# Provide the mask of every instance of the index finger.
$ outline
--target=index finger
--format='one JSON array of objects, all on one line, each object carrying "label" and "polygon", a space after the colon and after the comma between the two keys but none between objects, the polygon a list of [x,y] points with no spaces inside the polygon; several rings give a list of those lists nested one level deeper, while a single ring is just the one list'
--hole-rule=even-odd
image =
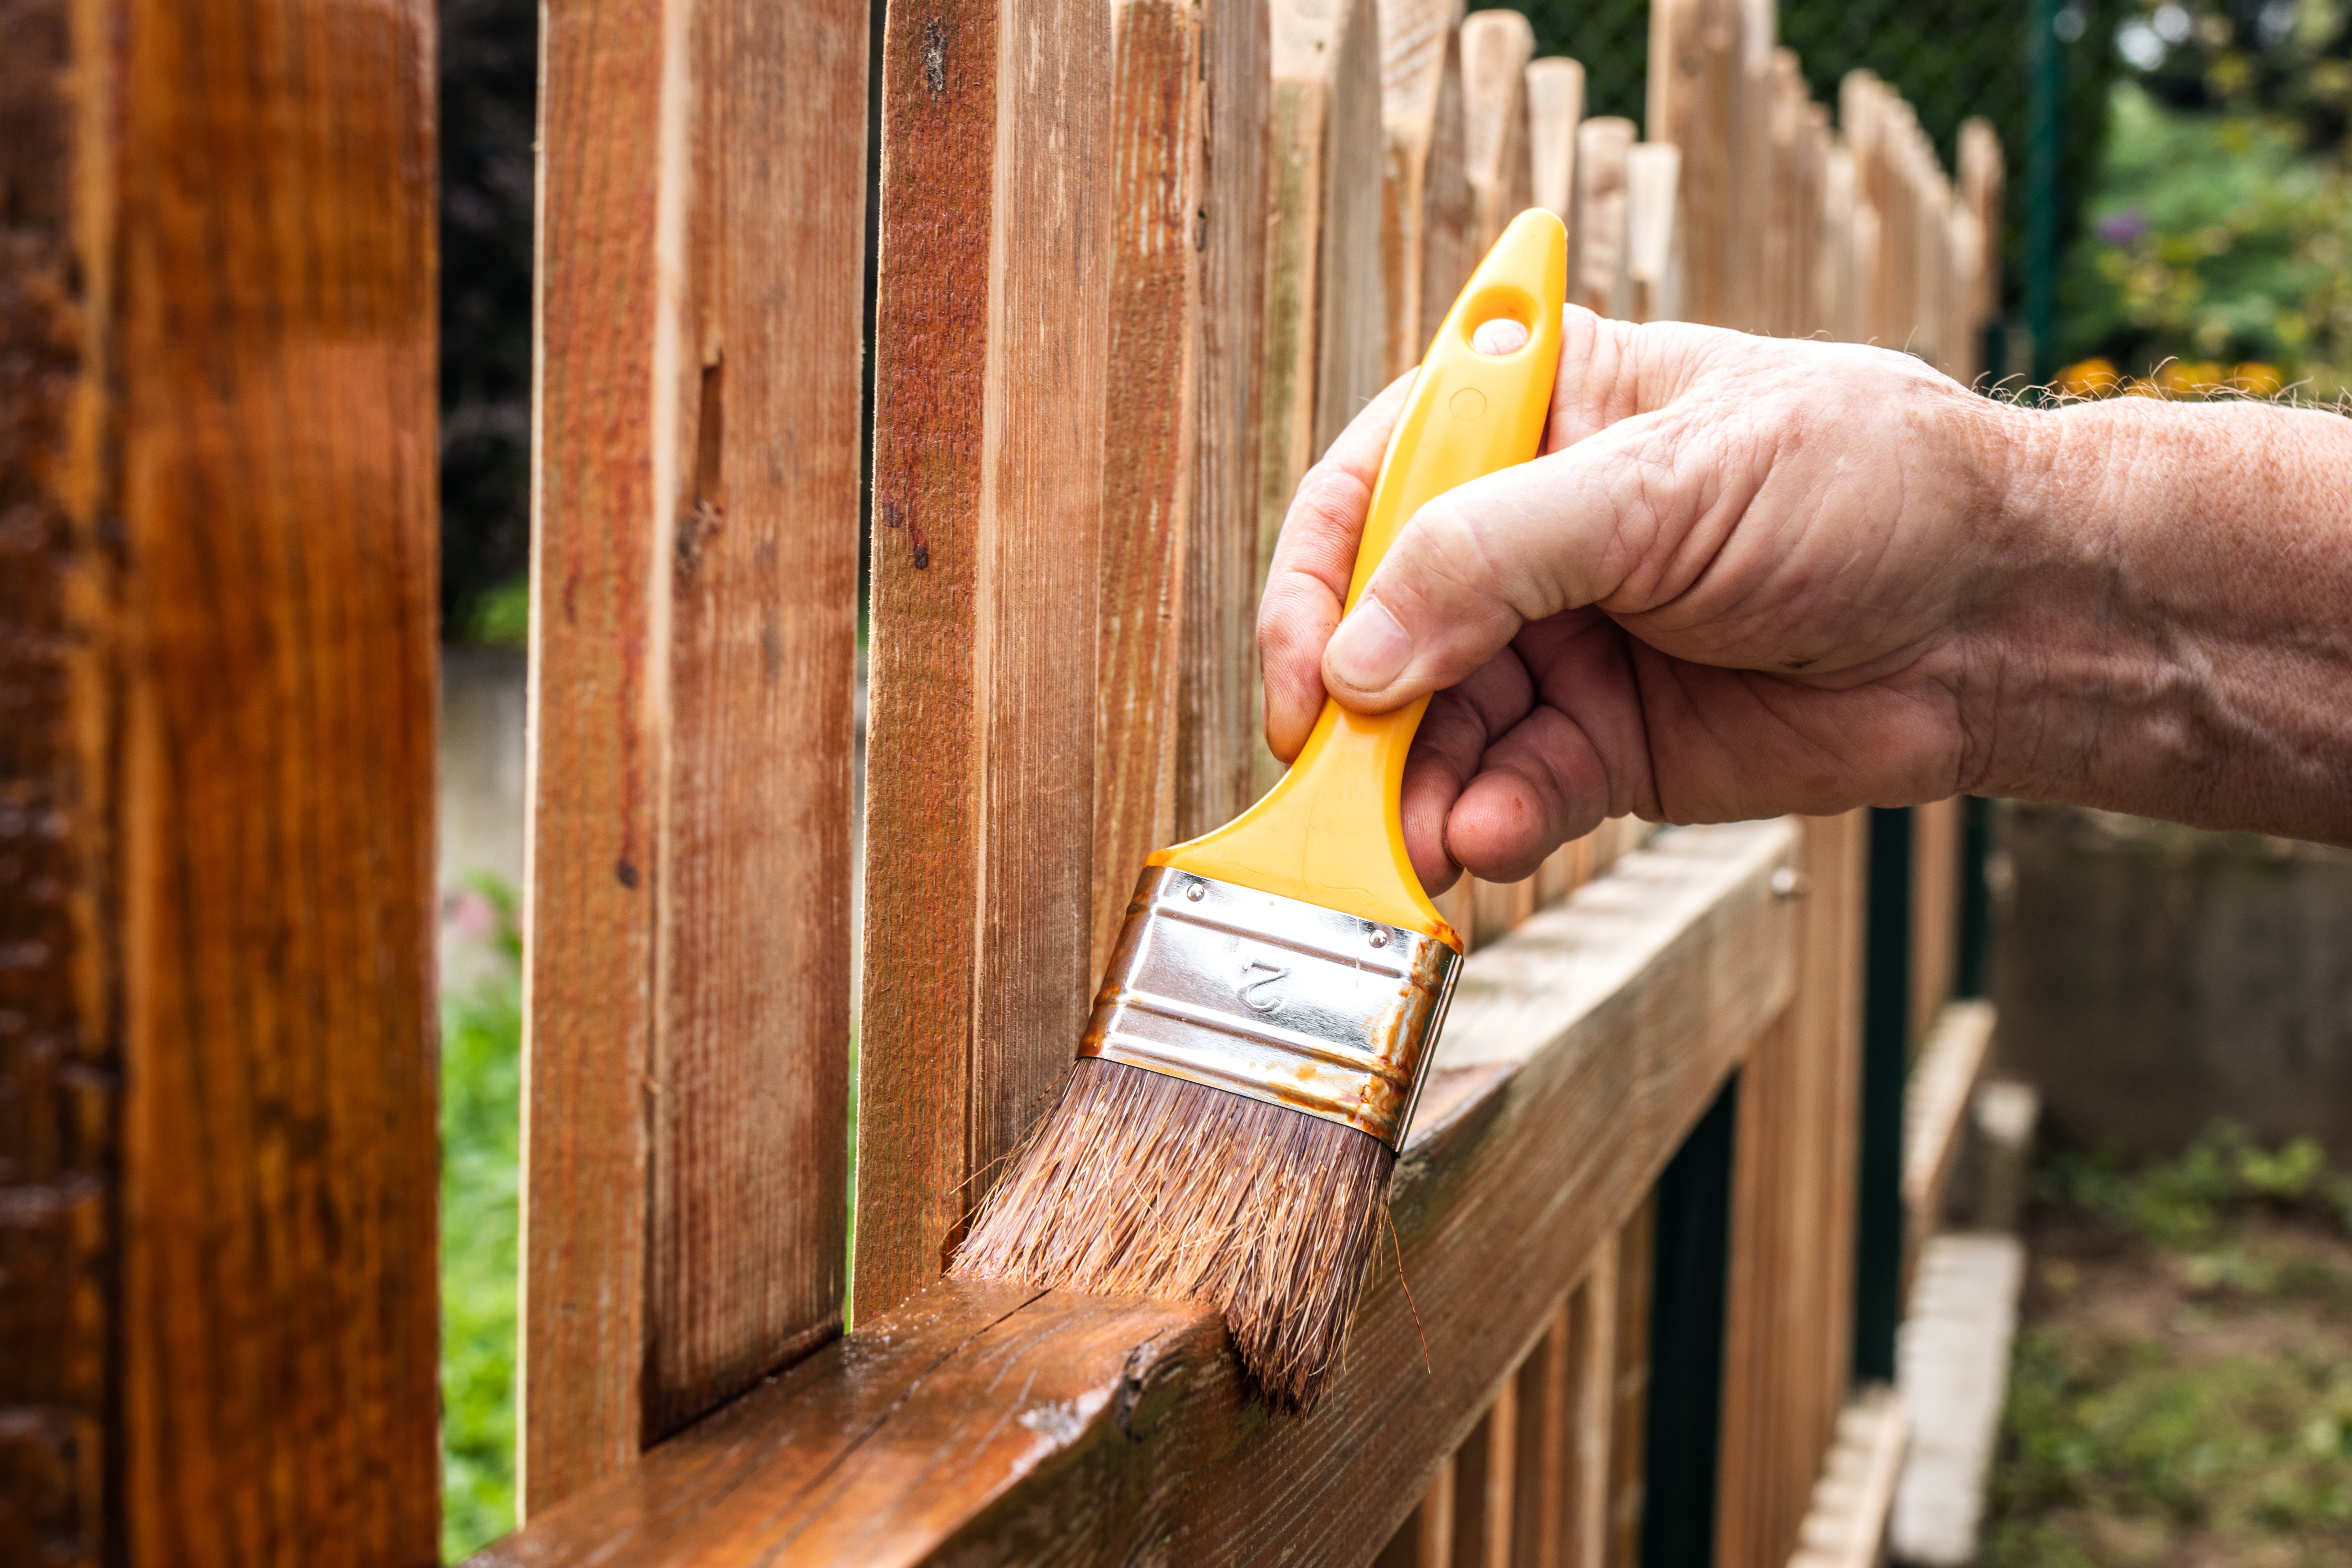
[{"label": "index finger", "polygon": [[1261,599],[1256,631],[1265,679],[1266,740],[1277,757],[1289,762],[1304,743],[1327,698],[1320,671],[1323,648],[1339,622],[1381,465],[1413,376],[1410,372],[1391,384],[1357,416],[1300,481],[1285,517]]}]

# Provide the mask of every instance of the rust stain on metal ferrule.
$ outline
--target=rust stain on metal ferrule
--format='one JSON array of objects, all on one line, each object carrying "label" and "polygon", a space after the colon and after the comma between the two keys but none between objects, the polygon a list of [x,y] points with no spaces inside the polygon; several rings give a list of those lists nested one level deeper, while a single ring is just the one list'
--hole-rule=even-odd
[{"label": "rust stain on metal ferrule", "polygon": [[1428,935],[1163,866],[1142,874],[1078,1051],[1339,1121],[1398,1148],[1410,1121],[1462,960],[1454,949]]}]

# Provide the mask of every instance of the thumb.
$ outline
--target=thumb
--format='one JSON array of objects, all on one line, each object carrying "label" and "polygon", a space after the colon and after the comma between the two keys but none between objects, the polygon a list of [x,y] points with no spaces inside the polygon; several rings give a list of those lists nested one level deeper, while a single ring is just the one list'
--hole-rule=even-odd
[{"label": "thumb", "polygon": [[1571,310],[1552,403],[1552,437],[1562,448],[1450,489],[1412,514],[1323,652],[1324,689],[1357,712],[1382,712],[1466,679],[1517,638],[1523,625],[1608,597],[1639,565],[1661,535],[1661,503],[1675,505],[1673,474],[1690,466],[1667,461],[1668,416],[1642,412],[1645,392],[1669,401],[1680,380],[1675,374],[1641,374],[1633,345],[1648,345],[1635,329]]}]

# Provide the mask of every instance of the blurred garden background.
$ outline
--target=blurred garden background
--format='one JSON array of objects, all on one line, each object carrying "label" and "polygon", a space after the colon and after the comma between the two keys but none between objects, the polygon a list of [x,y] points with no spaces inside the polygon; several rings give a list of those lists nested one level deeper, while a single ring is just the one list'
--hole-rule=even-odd
[{"label": "blurred garden background", "polygon": [[[2073,395],[2281,394],[2333,404],[2352,379],[2352,0],[2008,0],[1939,8],[1886,0],[1782,0],[1779,29],[1825,103],[1848,69],[1870,68],[1909,99],[1948,166],[1962,119],[1989,116],[2010,162],[2001,258],[2005,317],[1984,361],[2014,390],[2046,382]],[[2058,1114],[2028,1223],[2033,1264],[1987,1542],[1988,1561],[2021,1564],[2352,1563],[2352,1189],[2344,1139],[2255,1113],[2249,1127],[2137,1133]],[[446,640],[442,847],[445,1550],[454,1560],[512,1526],[519,1111],[523,644],[527,630],[536,0],[441,0],[443,623]],[[2215,877],[2292,885],[2310,909],[2352,907],[2352,871],[2307,847],[2136,837],[2127,826],[2060,832],[2050,859],[2003,868],[2011,917],[2033,903],[2039,867],[2089,888],[2128,859],[2141,893],[2105,900],[2063,940],[2142,946],[2109,969],[2133,986],[2210,936],[2192,918]],[[1649,0],[1528,0],[1539,50],[1585,61],[1591,113],[1642,117]],[[2306,941],[2295,1028],[2315,1050],[2346,1054],[2352,1008],[2329,941]],[[2181,900],[2159,957],[2136,911],[2164,910]],[[2030,985],[2002,1008],[2037,1005]]]}]

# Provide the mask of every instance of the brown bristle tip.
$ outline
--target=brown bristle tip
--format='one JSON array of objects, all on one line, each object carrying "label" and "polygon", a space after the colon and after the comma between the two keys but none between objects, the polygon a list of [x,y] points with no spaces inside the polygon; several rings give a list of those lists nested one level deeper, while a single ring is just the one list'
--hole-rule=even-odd
[{"label": "brown bristle tip", "polygon": [[1331,1121],[1115,1062],[1087,1057],[1073,1064],[1053,1111],[1039,1123],[982,1205],[950,1268],[958,1278],[1012,1279],[1050,1289],[1200,1302],[1221,1310],[1245,1371],[1269,1401],[1297,1411],[1311,1409],[1338,1364],[1382,1211],[1396,1155],[1378,1139]]}]

